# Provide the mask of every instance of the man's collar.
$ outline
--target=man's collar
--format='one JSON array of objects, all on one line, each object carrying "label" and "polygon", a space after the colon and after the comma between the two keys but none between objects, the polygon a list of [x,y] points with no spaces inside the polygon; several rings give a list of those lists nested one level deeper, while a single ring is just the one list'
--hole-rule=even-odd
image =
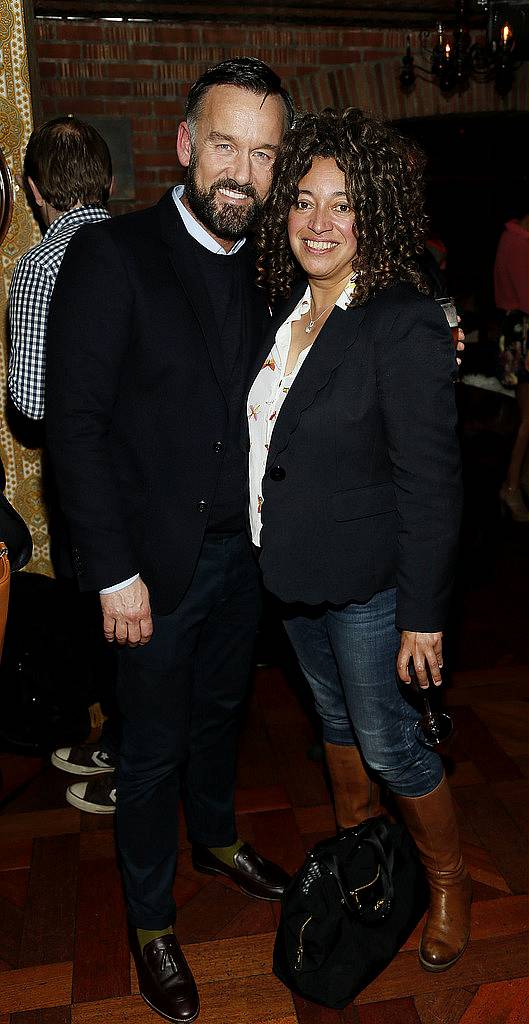
[{"label": "man's collar", "polygon": [[95,205],[76,207],[63,213],[52,222],[42,238],[47,240],[52,237],[66,226],[78,221],[83,224],[99,221],[110,218],[108,211],[103,206]]},{"label": "man's collar", "polygon": [[245,244],[246,238],[239,239],[228,252],[209,234],[199,221],[194,218],[184,205],[181,198],[184,192],[184,185],[176,185],[173,190],[172,195],[174,202],[186,229],[190,235],[206,249],[216,254],[230,256],[235,255],[242,247]]}]

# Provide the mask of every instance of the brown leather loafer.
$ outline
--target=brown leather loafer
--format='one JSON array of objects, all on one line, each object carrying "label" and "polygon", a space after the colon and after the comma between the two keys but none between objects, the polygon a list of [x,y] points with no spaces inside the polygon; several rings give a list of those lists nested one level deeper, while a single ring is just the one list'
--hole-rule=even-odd
[{"label": "brown leather loafer", "polygon": [[233,858],[233,867],[229,866],[212,854],[207,847],[193,843],[192,852],[193,867],[199,872],[211,874],[220,874],[230,878],[237,884],[244,893],[253,897],[269,900],[280,900],[284,890],[290,881],[290,876],[279,866],[270,861],[263,858],[248,844],[244,844]]},{"label": "brown leather loafer", "polygon": [[196,1019],[199,1013],[199,998],[193,976],[175,936],[166,934],[147,943],[141,953],[135,930],[131,930],[131,946],[136,966],[141,997],[154,1011],[167,1020],[176,1024],[188,1024]]}]

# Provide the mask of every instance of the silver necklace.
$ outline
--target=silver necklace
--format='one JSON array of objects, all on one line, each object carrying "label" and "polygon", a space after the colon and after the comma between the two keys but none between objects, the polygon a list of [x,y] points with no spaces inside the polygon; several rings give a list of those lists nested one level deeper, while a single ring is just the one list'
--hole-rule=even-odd
[{"label": "silver necklace", "polygon": [[312,318],[312,301],[309,305],[309,321],[305,328],[305,333],[310,334],[312,331],[315,325],[321,318],[335,303],[331,303],[324,308],[316,317]]}]

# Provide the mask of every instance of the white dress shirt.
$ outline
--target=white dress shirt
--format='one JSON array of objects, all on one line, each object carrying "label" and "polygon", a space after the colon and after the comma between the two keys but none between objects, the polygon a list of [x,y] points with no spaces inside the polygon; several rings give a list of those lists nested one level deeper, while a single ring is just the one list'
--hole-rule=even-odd
[{"label": "white dress shirt", "polygon": [[221,244],[212,237],[199,221],[191,214],[182,201],[185,185],[176,185],[173,189],[172,195],[174,202],[188,233],[205,248],[211,252],[220,255],[231,256],[236,254],[242,247],[247,239],[243,237],[235,242],[230,250],[226,251]]}]

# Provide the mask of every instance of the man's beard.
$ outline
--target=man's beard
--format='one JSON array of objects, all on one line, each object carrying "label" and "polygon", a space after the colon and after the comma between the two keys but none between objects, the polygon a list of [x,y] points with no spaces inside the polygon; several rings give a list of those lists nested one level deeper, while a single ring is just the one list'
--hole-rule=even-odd
[{"label": "man's beard", "polygon": [[[194,215],[209,231],[222,240],[233,241],[243,238],[255,225],[263,208],[264,203],[251,184],[241,185],[229,178],[219,179],[207,190],[200,189],[196,180],[196,161],[192,158],[188,168],[185,185],[185,196]],[[244,194],[254,201],[250,204],[241,206],[230,203],[228,199],[219,207],[216,202],[217,191],[220,187]]]}]

